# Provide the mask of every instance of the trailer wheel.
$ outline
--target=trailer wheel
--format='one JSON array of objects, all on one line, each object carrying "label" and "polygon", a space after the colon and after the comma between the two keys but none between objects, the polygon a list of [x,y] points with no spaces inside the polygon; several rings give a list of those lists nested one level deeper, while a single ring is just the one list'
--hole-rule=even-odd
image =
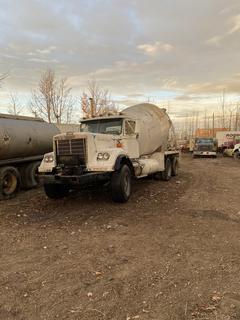
[{"label": "trailer wheel", "polygon": [[38,167],[40,166],[41,162],[39,161],[34,161],[36,162],[32,162],[23,167],[21,173],[21,183],[23,188],[25,189],[29,189],[37,187],[39,185],[39,181],[37,173],[38,173]]},{"label": "trailer wheel", "polygon": [[162,180],[167,181],[169,181],[171,179],[172,173],[172,163],[170,158],[168,156],[165,161],[165,169],[162,173]]},{"label": "trailer wheel", "polygon": [[15,168],[11,166],[7,166],[9,167],[4,167],[0,168],[0,199],[5,200],[5,199],[9,199],[15,196],[19,188],[20,182],[20,176],[19,171]]},{"label": "trailer wheel", "polygon": [[179,167],[179,161],[178,157],[174,157],[172,160],[172,171],[171,175],[173,176],[177,176],[178,175]]},{"label": "trailer wheel", "polygon": [[52,199],[60,199],[67,196],[69,192],[69,190],[68,186],[61,184],[44,184],[44,189],[46,196]]},{"label": "trailer wheel", "polygon": [[117,171],[113,172],[111,179],[111,192],[113,201],[122,203],[127,202],[130,197],[131,193],[131,172],[129,167],[126,164],[121,167],[119,171]]}]

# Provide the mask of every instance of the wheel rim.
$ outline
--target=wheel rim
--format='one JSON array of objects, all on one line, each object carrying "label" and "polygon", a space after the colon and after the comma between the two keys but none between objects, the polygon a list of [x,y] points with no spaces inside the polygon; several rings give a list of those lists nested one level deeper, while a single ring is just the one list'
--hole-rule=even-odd
[{"label": "wheel rim", "polygon": [[130,194],[131,189],[130,176],[127,172],[124,176],[124,180],[123,178],[124,184],[124,191],[126,195],[127,196],[131,195]]},{"label": "wheel rim", "polygon": [[9,172],[5,174],[3,181],[3,193],[6,195],[11,195],[16,190],[18,182],[16,176],[10,172]]}]

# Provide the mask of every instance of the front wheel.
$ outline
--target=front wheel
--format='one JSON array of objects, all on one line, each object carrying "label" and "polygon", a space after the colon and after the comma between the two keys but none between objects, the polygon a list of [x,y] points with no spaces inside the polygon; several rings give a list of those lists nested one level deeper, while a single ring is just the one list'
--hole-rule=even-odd
[{"label": "front wheel", "polygon": [[68,186],[61,184],[44,184],[44,189],[45,193],[49,198],[54,199],[60,199],[67,196],[69,192],[69,190]]},{"label": "front wheel", "polygon": [[113,201],[122,203],[127,202],[130,197],[131,193],[131,173],[130,169],[127,165],[123,165],[119,171],[113,172],[111,179],[111,189],[112,197]]}]

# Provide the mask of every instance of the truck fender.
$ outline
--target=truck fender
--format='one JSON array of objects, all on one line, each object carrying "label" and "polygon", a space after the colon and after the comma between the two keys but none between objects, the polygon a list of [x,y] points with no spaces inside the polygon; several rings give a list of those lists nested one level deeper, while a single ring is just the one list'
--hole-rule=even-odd
[{"label": "truck fender", "polygon": [[114,169],[116,171],[120,170],[120,169],[123,164],[127,164],[128,165],[130,169],[132,174],[135,175],[133,165],[131,161],[128,156],[124,155],[119,155],[116,160],[115,162]]}]

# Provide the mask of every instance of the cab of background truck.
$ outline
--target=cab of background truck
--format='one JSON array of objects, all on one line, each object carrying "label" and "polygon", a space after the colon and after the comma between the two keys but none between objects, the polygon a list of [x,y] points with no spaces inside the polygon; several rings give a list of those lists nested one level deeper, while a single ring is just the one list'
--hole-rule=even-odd
[{"label": "cab of background truck", "polygon": [[196,137],[195,139],[194,150],[199,151],[217,151],[217,140],[215,138],[209,137]]}]

